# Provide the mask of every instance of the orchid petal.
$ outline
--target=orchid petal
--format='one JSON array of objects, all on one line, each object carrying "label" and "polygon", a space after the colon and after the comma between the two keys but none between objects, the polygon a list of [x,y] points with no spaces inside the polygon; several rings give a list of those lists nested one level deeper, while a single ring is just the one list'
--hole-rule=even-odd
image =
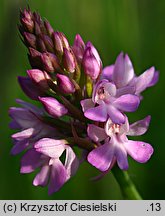
[{"label": "orchid petal", "polygon": [[113,83],[109,82],[104,84],[104,88],[105,92],[106,92],[111,96],[115,96],[116,94],[116,87]]},{"label": "orchid petal", "polygon": [[107,119],[107,112],[105,104],[102,104],[98,106],[93,108],[88,109],[84,114],[85,116],[86,117],[92,120],[101,122],[105,122]]},{"label": "orchid petal", "polygon": [[133,79],[134,75],[134,71],[131,60],[130,59],[128,55],[126,53],[125,57],[123,53],[120,53],[116,60],[114,68],[113,76],[113,80],[117,87],[119,88],[125,86]]},{"label": "orchid petal", "polygon": [[83,112],[85,112],[89,109],[94,107],[94,103],[93,103],[92,99],[83,99],[85,100],[81,100],[81,103],[80,101],[82,108]]},{"label": "orchid petal", "polygon": [[29,128],[27,129],[22,131],[14,134],[13,133],[12,138],[19,141],[22,140],[29,138],[34,134],[35,129],[33,128]]},{"label": "orchid petal", "polygon": [[108,175],[108,172],[112,169],[116,162],[116,157],[114,157],[109,168],[107,168],[109,169],[103,172],[100,172],[102,173],[96,176],[91,178],[90,180],[92,181],[96,181],[101,180],[107,173]]},{"label": "orchid petal", "polygon": [[79,161],[76,156],[74,152],[71,147],[68,146],[66,149],[66,153],[65,166],[67,173],[67,181],[71,176],[75,175],[76,172],[79,166]]},{"label": "orchid petal", "polygon": [[101,78],[104,79],[108,79],[106,80],[112,81],[112,78],[114,70],[114,65],[112,65],[105,67],[102,71],[102,73]]},{"label": "orchid petal", "polygon": [[56,159],[55,161],[54,159],[51,169],[50,180],[48,190],[48,194],[51,195],[53,193],[58,191],[63,185],[66,181],[67,174],[66,170],[64,166],[61,162],[60,160]]},{"label": "orchid petal", "polygon": [[98,169],[102,171],[107,171],[110,166],[114,156],[114,146],[113,146],[108,142],[103,145],[96,148],[89,153],[87,158],[89,163],[96,167]]},{"label": "orchid petal", "polygon": [[138,107],[140,103],[140,101],[139,97],[135,95],[127,94],[128,95],[123,95],[116,99],[113,103],[113,104],[116,108],[126,112],[131,112],[135,111]]},{"label": "orchid petal", "polygon": [[139,94],[143,91],[148,87],[149,87],[152,82],[152,81],[154,77],[155,69],[156,68],[152,67],[151,68],[147,70],[142,74],[138,77],[136,79],[136,94]]},{"label": "orchid petal", "polygon": [[30,145],[29,140],[25,139],[26,140],[16,141],[16,143],[14,145],[11,150],[11,154],[14,155],[18,154],[24,150]]},{"label": "orchid petal", "polygon": [[155,71],[153,78],[149,84],[148,88],[149,87],[153,86],[158,82],[159,78],[159,71]]},{"label": "orchid petal", "polygon": [[104,128],[99,127],[93,124],[89,124],[87,130],[88,136],[95,142],[100,142],[107,138],[107,136],[105,132]]},{"label": "orchid petal", "polygon": [[136,85],[129,85],[131,86],[127,85],[129,86],[125,86],[121,88],[117,89],[116,96],[117,98],[123,95],[130,94],[135,94],[136,89],[135,86]]},{"label": "orchid petal", "polygon": [[36,176],[33,181],[33,185],[36,186],[40,186],[38,185],[42,186],[46,186],[48,182],[50,169],[49,165],[44,165],[41,169],[40,171]]},{"label": "orchid petal", "polygon": [[9,123],[9,127],[12,129],[21,129],[21,126],[14,120],[13,120]]},{"label": "orchid petal", "polygon": [[65,149],[66,140],[57,140],[48,138],[45,138],[41,139],[37,142],[36,143],[34,147],[35,147],[36,151],[52,158],[59,158],[62,154]]},{"label": "orchid petal", "polygon": [[153,153],[153,147],[149,144],[144,142],[138,141],[127,141],[129,142],[125,142],[124,144],[129,155],[135,160],[140,163],[144,163],[148,161]]},{"label": "orchid petal", "polygon": [[33,83],[29,77],[20,77],[22,76],[18,77],[18,81],[22,89],[27,96],[33,100],[38,100],[39,95],[40,96],[44,96],[45,95],[44,91],[38,88],[37,85],[33,84]]},{"label": "orchid petal", "polygon": [[147,116],[147,117],[134,123],[130,125],[130,128],[127,134],[127,135],[132,136],[138,136],[144,134],[148,129],[150,123],[151,117],[152,116]]},{"label": "orchid petal", "polygon": [[108,114],[111,119],[113,123],[120,124],[124,124],[125,122],[125,116],[115,107],[111,105],[109,105],[108,108]]},{"label": "orchid petal", "polygon": [[21,160],[21,168],[20,172],[23,173],[28,173],[32,172],[37,168],[41,166],[43,164],[44,160],[41,159],[41,154],[36,151],[34,150],[36,149],[31,149],[27,151],[23,156]]},{"label": "orchid petal", "polygon": [[30,112],[26,109],[25,108],[21,108],[11,107],[9,110],[9,114],[16,122],[20,127],[24,129],[29,128],[34,128],[37,124],[38,126],[38,120],[36,116],[31,112]]},{"label": "orchid petal", "polygon": [[118,145],[115,150],[115,154],[117,161],[117,163],[120,169],[125,170],[129,169],[128,168],[128,164],[127,153],[122,143],[118,143]]},{"label": "orchid petal", "polygon": [[120,129],[119,133],[120,135],[125,134],[127,134],[129,130],[130,125],[129,127],[129,125],[128,118],[125,114],[125,123],[121,125],[120,124]]},{"label": "orchid petal", "polygon": [[29,111],[32,111],[30,112],[35,113],[41,115],[43,114],[43,110],[32,104],[24,101],[20,99],[16,99],[16,102],[21,105],[21,106]]}]

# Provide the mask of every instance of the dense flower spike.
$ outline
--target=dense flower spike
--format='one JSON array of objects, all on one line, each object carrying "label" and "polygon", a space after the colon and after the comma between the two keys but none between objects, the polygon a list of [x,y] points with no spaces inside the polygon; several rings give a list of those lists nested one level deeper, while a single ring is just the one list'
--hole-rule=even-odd
[{"label": "dense flower spike", "polygon": [[[101,60],[97,51],[90,41],[86,45],[79,34],[76,35],[73,46],[70,45],[66,37],[62,32],[54,31],[49,22],[47,21],[43,21],[38,13],[33,13],[28,9],[23,10],[25,11],[21,11],[21,17],[20,15],[21,23],[19,29],[22,36],[23,40],[29,51],[28,57],[32,68],[41,70],[49,73],[52,78],[53,83],[54,82],[55,74],[58,73],[65,75],[79,83],[80,79],[81,81],[81,68],[85,68],[84,69],[86,76],[91,78],[90,85],[98,78],[101,72],[102,68],[102,64]],[[24,20],[24,16],[29,23],[31,23],[30,31]],[[86,89],[88,88],[84,82],[84,89],[86,91],[81,93],[82,94],[86,94],[85,92],[90,92]],[[79,96],[81,97],[79,87],[77,84],[76,91],[79,91]],[[53,86],[53,92],[55,89]],[[82,78],[83,79],[84,74]]]},{"label": "dense flower spike", "polygon": [[81,162],[86,160],[95,167],[103,172],[102,176],[114,167],[117,163],[120,169],[124,170],[128,169],[128,164],[127,155],[129,155],[135,160],[140,163],[144,163],[148,161],[153,153],[153,149],[150,144],[140,141],[134,141],[128,140],[127,136],[138,136],[143,134],[147,131],[150,121],[150,115],[144,119],[129,125],[128,118],[124,112],[132,112],[136,111],[142,98],[141,93],[147,88],[156,84],[160,74],[152,67],[139,76],[136,77],[131,60],[127,54],[120,53],[114,65],[106,66],[103,70],[101,59],[96,49],[91,42],[85,43],[79,34],[76,35],[72,47],[69,43],[65,35],[61,32],[55,31],[47,20],[43,21],[39,14],[35,12],[33,14],[29,8],[20,12],[20,24],[19,28],[22,39],[25,45],[28,49],[28,58],[32,69],[27,70],[27,77],[18,76],[18,80],[20,85],[25,94],[30,98],[36,101],[43,108],[38,108],[33,105],[20,100],[16,100],[22,107],[10,107],[9,114],[12,119],[10,127],[19,131],[12,135],[14,145],[11,151],[13,155],[17,154],[23,151],[25,152],[21,160],[21,173],[30,173],[40,167],[40,170],[33,180],[33,186],[44,186],[48,185],[48,191],[49,195],[59,190],[76,172],[79,166],[79,160],[74,152],[74,146],[83,150],[83,154]]}]

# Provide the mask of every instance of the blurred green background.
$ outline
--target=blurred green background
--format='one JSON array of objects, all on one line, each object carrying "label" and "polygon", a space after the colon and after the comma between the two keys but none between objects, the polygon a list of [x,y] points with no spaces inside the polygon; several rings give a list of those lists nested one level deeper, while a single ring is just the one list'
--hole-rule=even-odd
[{"label": "blurred green background", "polygon": [[76,175],[57,193],[49,197],[47,194],[47,188],[34,187],[32,184],[34,173],[29,175],[23,175],[19,174],[19,169],[20,155],[15,157],[10,155],[10,150],[12,146],[10,135],[14,132],[7,127],[10,120],[8,116],[8,110],[10,106],[16,106],[15,98],[27,99],[21,90],[17,82],[17,75],[25,75],[26,69],[30,68],[27,58],[27,50],[20,41],[17,28],[19,13],[19,9],[29,4],[32,10],[38,11],[44,18],[48,19],[54,28],[65,33],[71,44],[76,33],[80,33],[85,41],[91,40],[98,50],[105,66],[114,62],[116,57],[120,51],[127,52],[132,59],[136,73],[140,74],[146,69],[153,65],[160,71],[160,79],[157,85],[147,90],[143,94],[145,98],[137,112],[129,115],[131,121],[142,119],[148,114],[152,115],[152,119],[148,133],[139,138],[152,144],[155,150],[154,154],[150,161],[146,164],[139,164],[131,159],[129,161],[130,166],[129,173],[141,194],[144,199],[165,199],[165,125],[165,105],[164,101],[165,85],[165,0],[145,0],[48,0],[44,1],[38,0],[33,1],[9,0],[0,0],[0,54],[1,66],[0,71],[1,75],[0,94],[0,193],[0,199],[122,199],[119,188],[111,172],[101,180],[97,182],[90,181],[91,177],[97,175],[98,171],[87,163],[82,164]]}]

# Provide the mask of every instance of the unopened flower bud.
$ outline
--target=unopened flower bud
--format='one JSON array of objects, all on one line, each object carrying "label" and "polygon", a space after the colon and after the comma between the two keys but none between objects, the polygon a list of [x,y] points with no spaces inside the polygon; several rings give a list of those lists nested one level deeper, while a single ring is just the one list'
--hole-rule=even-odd
[{"label": "unopened flower bud", "polygon": [[41,57],[42,61],[44,65],[44,70],[46,70],[46,71],[51,73],[57,71],[55,70],[59,70],[60,66],[59,65],[58,60],[56,56],[54,54],[50,53],[46,52],[48,53],[43,53]]},{"label": "unopened flower bud", "polygon": [[25,11],[20,11],[20,20],[22,24],[23,25],[25,30],[30,32],[31,33],[32,33],[34,28],[33,15],[31,11],[26,9],[23,10]]},{"label": "unopened flower bud", "polygon": [[56,71],[61,70],[58,58],[56,57],[57,56],[52,53],[47,52],[47,54],[49,57],[49,58],[51,61],[55,71],[58,70]]},{"label": "unopened flower bud", "polygon": [[30,46],[36,49],[36,36],[33,34],[26,32],[24,32],[24,38],[26,43]]},{"label": "unopened flower bud", "polygon": [[47,112],[51,115],[56,118],[58,118],[66,114],[68,111],[63,104],[59,103],[55,98],[49,97],[39,97],[39,99],[44,106]]},{"label": "unopened flower bud", "polygon": [[96,80],[98,77],[101,71],[101,69],[102,65],[101,60],[97,51],[94,47],[89,41],[86,46],[86,49],[84,54],[82,63],[83,65],[84,71],[92,80]]},{"label": "unopened flower bud", "polygon": [[67,71],[71,73],[73,73],[75,70],[76,65],[75,62],[74,55],[72,51],[65,48],[64,47],[63,61],[63,65],[66,70]]},{"label": "unopened flower bud", "polygon": [[61,74],[57,74],[56,77],[57,79],[57,83],[60,91],[65,94],[70,94],[75,92],[75,87],[73,83],[69,78],[69,77],[66,76]]},{"label": "unopened flower bud", "polygon": [[33,100],[38,100],[39,95],[40,96],[44,96],[45,95],[44,91],[40,90],[42,89],[37,88],[37,86],[33,83],[29,77],[23,77],[19,76],[18,79],[18,81],[22,89],[27,96]]},{"label": "unopened flower bud", "polygon": [[69,43],[65,35],[61,32],[54,32],[53,35],[53,39],[54,47],[58,55],[62,56],[63,54],[63,49],[65,48],[69,50],[70,48]]},{"label": "unopened flower bud", "polygon": [[63,47],[69,50],[70,48],[69,42],[68,41],[65,35],[63,34],[65,33],[60,32],[60,36],[63,44]]},{"label": "unopened flower bud", "polygon": [[41,17],[38,13],[34,12],[33,14],[34,18],[34,20],[38,25],[42,34],[45,34],[46,32],[44,24],[44,22],[43,22]]},{"label": "unopened flower bud", "polygon": [[72,49],[79,63],[81,63],[85,49],[85,45],[84,42],[79,34],[78,33],[75,37],[74,43]]},{"label": "unopened flower bud", "polygon": [[37,50],[30,47],[29,50],[30,55],[34,58],[37,57],[41,56],[41,52],[37,51]]},{"label": "unopened flower bud", "polygon": [[42,24],[42,20],[40,15],[36,12],[33,13],[34,19],[40,26]]},{"label": "unopened flower bud", "polygon": [[47,49],[47,51],[52,52],[54,52],[53,43],[50,37],[46,35],[42,35],[42,38]]},{"label": "unopened flower bud", "polygon": [[44,71],[43,71],[36,69],[30,69],[32,70],[27,70],[27,72],[32,81],[44,91],[47,91],[49,88],[48,81],[51,79],[49,75]]},{"label": "unopened flower bud", "polygon": [[26,18],[28,20],[32,20],[33,19],[33,15],[31,11],[30,10],[25,8],[22,12],[22,8],[20,11],[20,21],[22,18]]},{"label": "unopened flower bud", "polygon": [[56,51],[58,55],[62,55],[63,53],[63,45],[59,32],[54,32],[52,38],[53,36],[53,40],[55,51]]},{"label": "unopened flower bud", "polygon": [[44,24],[46,29],[49,36],[51,37],[54,31],[54,30],[48,21],[44,21]]},{"label": "unopened flower bud", "polygon": [[39,24],[35,21],[34,27],[35,33],[35,35],[41,35],[42,34]]},{"label": "unopened flower bud", "polygon": [[43,64],[44,64],[43,69],[46,71],[51,73],[55,71],[51,60],[49,57],[50,56],[46,53],[43,53],[41,57]]},{"label": "unopened flower bud", "polygon": [[102,65],[102,62],[98,52],[91,42],[89,40],[86,45],[86,48],[89,48],[87,47],[91,48],[91,51],[93,55],[94,55],[97,60],[98,63],[101,69]]},{"label": "unopened flower bud", "polygon": [[43,67],[41,59],[41,53],[38,51],[30,47],[29,50],[29,54],[28,55],[30,63],[32,67],[33,68],[37,68],[41,69]]},{"label": "unopened flower bud", "polygon": [[42,52],[46,52],[47,50],[44,42],[40,36],[37,40],[37,44],[40,51]]}]

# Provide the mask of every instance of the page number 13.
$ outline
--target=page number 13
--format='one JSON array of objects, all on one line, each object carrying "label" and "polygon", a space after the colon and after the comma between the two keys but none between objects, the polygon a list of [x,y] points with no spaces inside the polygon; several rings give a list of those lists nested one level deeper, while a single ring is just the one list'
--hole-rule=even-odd
[{"label": "page number 13", "polygon": [[151,211],[160,211],[161,209],[161,204],[159,203],[151,203],[150,206],[151,207]]}]

